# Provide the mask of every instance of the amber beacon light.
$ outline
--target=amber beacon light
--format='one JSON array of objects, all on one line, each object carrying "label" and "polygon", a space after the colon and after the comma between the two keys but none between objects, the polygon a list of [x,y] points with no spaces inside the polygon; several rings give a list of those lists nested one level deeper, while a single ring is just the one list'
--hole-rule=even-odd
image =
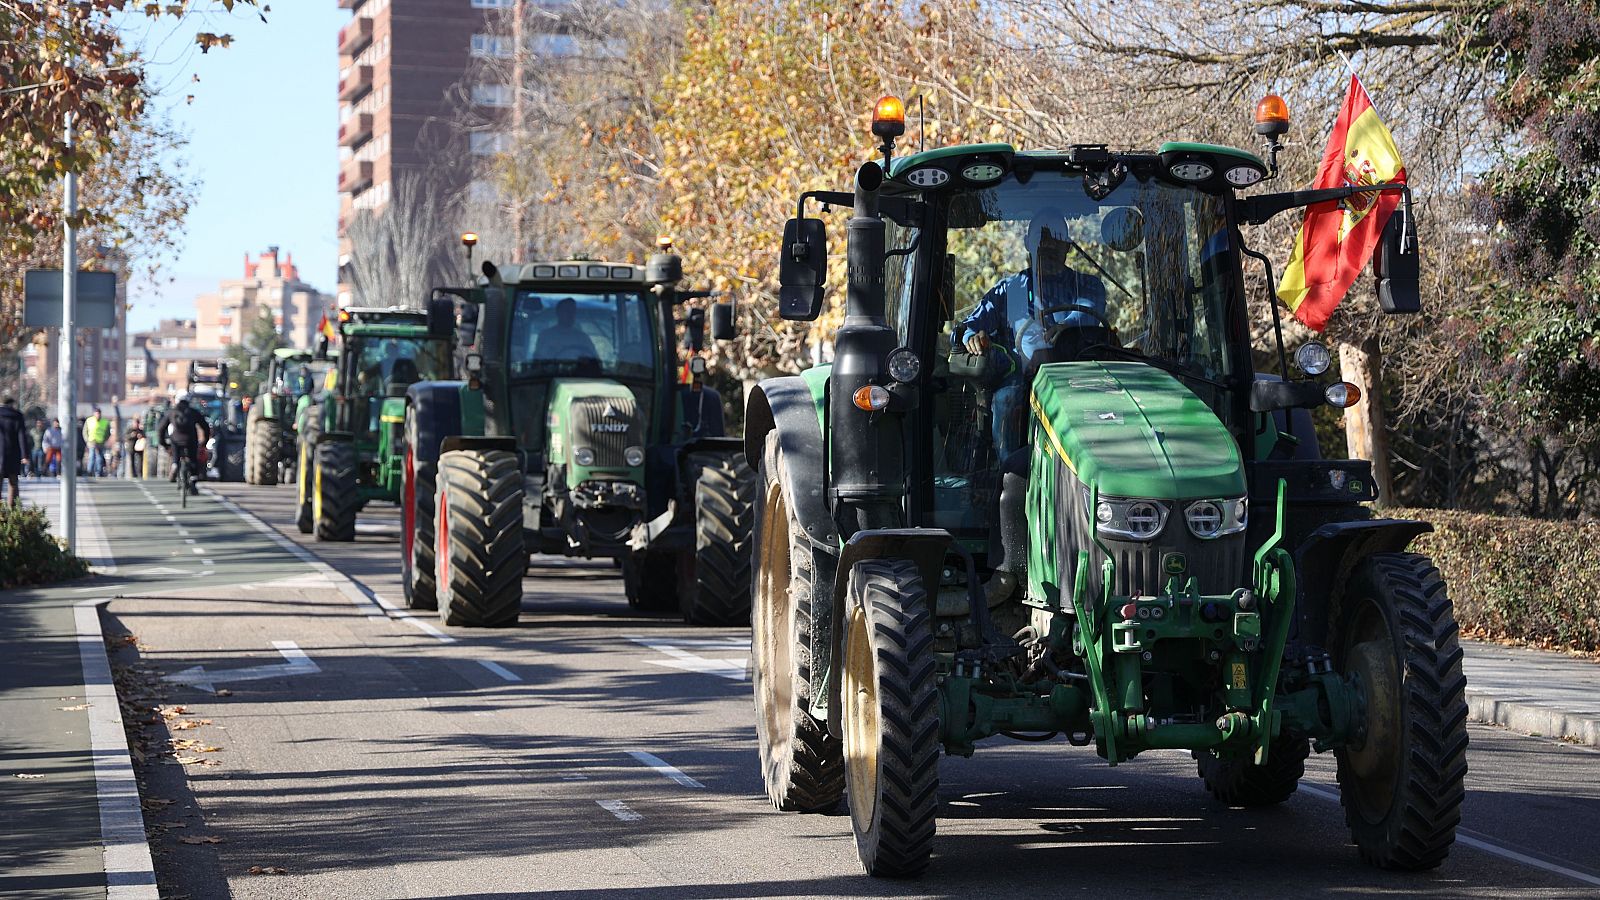
[{"label": "amber beacon light", "polygon": [[1274,94],[1268,94],[1256,104],[1255,111],[1256,130],[1258,134],[1277,136],[1287,133],[1290,122],[1288,107],[1282,97]]},{"label": "amber beacon light", "polygon": [[873,113],[872,132],[879,137],[891,138],[903,135],[906,129],[905,108],[903,103],[897,96],[887,95],[878,100]]}]

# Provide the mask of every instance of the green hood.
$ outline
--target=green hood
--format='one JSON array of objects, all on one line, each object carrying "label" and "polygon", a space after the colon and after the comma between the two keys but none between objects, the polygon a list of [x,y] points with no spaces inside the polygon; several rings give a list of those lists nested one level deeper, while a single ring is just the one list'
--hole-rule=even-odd
[{"label": "green hood", "polygon": [[1040,368],[1033,385],[1032,411],[1042,426],[1035,451],[1058,455],[1086,486],[1097,484],[1102,495],[1178,500],[1245,496],[1245,480],[1236,443],[1210,408],[1168,372],[1133,361],[1087,361],[1049,364]]}]

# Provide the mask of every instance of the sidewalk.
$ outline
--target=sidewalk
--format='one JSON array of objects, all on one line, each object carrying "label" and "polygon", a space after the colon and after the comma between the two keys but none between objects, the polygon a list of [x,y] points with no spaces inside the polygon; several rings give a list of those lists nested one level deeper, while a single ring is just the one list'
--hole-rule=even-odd
[{"label": "sidewalk", "polygon": [[1518,648],[1468,641],[1464,643],[1469,713],[1474,720],[1498,724],[1518,732],[1569,739],[1600,747],[1600,663],[1553,652]]}]

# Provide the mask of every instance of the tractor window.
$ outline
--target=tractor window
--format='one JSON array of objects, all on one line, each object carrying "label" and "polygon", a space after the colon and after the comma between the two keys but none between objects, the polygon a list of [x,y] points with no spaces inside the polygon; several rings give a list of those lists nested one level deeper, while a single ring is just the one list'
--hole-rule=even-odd
[{"label": "tractor window", "polygon": [[512,378],[579,376],[648,380],[654,377],[654,344],[647,305],[642,295],[635,292],[595,294],[519,291],[513,308],[507,362]]},{"label": "tractor window", "polygon": [[448,343],[441,340],[418,337],[384,337],[367,335],[356,336],[352,364],[358,394],[365,396],[382,396],[390,384],[407,385],[420,381],[443,380],[451,377],[452,369]]},{"label": "tractor window", "polygon": [[884,284],[886,308],[886,317],[902,344],[909,343],[911,338],[908,333],[916,253],[920,238],[920,228],[901,226],[890,220],[886,220],[886,246],[891,252],[885,262]]}]

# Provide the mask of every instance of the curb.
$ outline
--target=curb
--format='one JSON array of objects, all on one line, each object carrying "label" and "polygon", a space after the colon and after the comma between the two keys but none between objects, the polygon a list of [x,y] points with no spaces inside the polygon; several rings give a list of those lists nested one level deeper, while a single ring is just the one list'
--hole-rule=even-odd
[{"label": "curb", "polygon": [[1558,709],[1520,700],[1505,699],[1468,689],[1466,697],[1469,715],[1475,721],[1498,725],[1523,733],[1576,741],[1591,746],[1600,747],[1600,719],[1569,713]]},{"label": "curb", "polygon": [[74,617],[88,712],[90,740],[99,810],[103,863],[108,900],[155,900],[159,894],[151,853],[147,841],[140,798],[100,622],[100,607],[108,603],[110,598],[87,600],[75,604]]}]

